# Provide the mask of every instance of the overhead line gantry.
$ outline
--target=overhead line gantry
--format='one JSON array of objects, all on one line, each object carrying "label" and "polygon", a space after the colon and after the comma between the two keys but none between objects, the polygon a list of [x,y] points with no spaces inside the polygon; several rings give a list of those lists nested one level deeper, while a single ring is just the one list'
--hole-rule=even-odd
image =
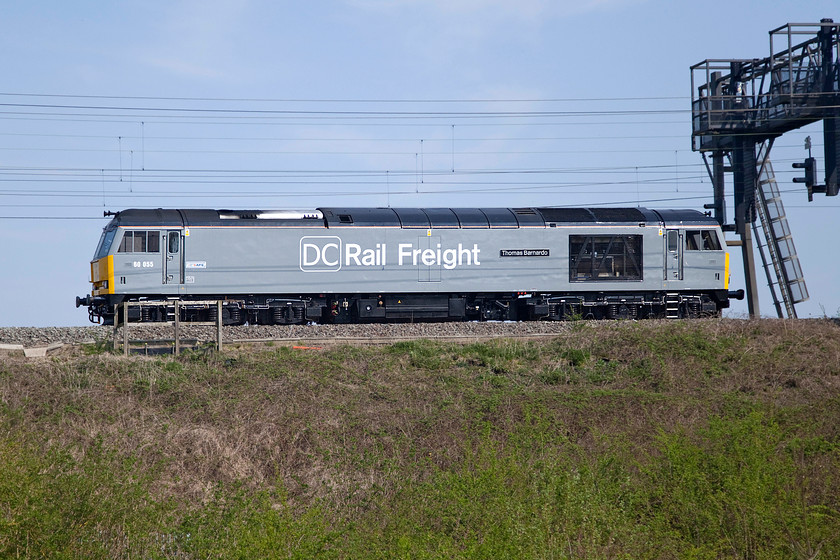
[{"label": "overhead line gantry", "polygon": [[[692,150],[701,152],[712,180],[714,203],[706,206],[726,231],[734,231],[740,238],[744,266],[749,313],[753,318],[759,315],[753,246],[754,233],[778,316],[782,318],[782,303],[788,317],[797,317],[794,305],[809,298],[785,214],[769,155],[775,139],[785,133],[818,121],[823,120],[825,180],[823,185],[816,184],[816,160],[811,157],[793,166],[806,170],[799,182],[805,182],[810,202],[816,192],[835,197],[838,193],[838,162],[840,158],[840,26],[831,19],[824,19],[817,23],[789,23],[770,31],[770,57],[750,59],[708,59],[691,66],[692,94]],[[734,223],[727,223],[725,177],[726,172],[732,172]],[[781,293],[782,301],[776,296],[776,288]],[[760,221],[761,231],[756,224],[756,217]]]}]

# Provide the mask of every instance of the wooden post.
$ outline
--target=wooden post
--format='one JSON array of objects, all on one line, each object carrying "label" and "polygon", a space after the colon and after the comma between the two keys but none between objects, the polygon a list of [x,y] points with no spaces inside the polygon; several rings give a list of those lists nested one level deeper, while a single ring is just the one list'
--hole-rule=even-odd
[{"label": "wooden post", "polygon": [[124,356],[128,357],[130,352],[129,349],[128,318],[128,308],[129,304],[127,301],[122,303],[123,309],[123,346]]},{"label": "wooden post", "polygon": [[116,305],[115,308],[114,320],[113,341],[113,350],[115,353],[118,349],[119,339],[118,335],[119,333],[119,305]]},{"label": "wooden post", "polygon": [[180,317],[179,300],[176,299],[174,302],[174,335],[175,341],[174,352],[176,356],[179,355],[180,349],[179,327],[180,323]]},{"label": "wooden post", "polygon": [[222,301],[220,300],[216,302],[217,304],[217,352],[222,352],[222,327],[223,323],[222,314]]}]

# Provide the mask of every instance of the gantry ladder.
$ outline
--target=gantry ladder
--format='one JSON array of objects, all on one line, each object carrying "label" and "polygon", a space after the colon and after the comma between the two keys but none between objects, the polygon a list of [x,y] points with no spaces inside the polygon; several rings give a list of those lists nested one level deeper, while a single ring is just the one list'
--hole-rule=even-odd
[{"label": "gantry ladder", "polygon": [[[776,290],[780,291],[785,312],[788,318],[797,318],[794,304],[807,300],[809,296],[800,264],[793,241],[773,168],[768,155],[773,143],[772,139],[759,144],[757,158],[758,178],[756,192],[756,206],[762,235],[759,235],[758,226],[753,221],[753,228],[777,314],[780,318],[784,317]],[[769,251],[769,263],[764,251],[764,247]]]}]

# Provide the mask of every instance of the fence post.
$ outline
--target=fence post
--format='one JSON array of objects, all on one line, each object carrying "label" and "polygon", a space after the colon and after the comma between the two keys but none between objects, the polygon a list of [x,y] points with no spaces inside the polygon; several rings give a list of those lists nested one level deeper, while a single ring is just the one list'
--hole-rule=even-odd
[{"label": "fence post", "polygon": [[123,309],[123,344],[124,356],[128,357],[130,353],[129,346],[128,321],[129,323],[128,308],[129,304],[126,300],[122,305]]},{"label": "fence post", "polygon": [[223,323],[222,312],[222,301],[218,299],[217,304],[217,352],[222,352],[222,327]]},{"label": "fence post", "polygon": [[179,301],[177,298],[174,302],[174,335],[175,341],[174,352],[176,356],[179,355],[180,349],[179,327],[180,325],[180,316]]}]

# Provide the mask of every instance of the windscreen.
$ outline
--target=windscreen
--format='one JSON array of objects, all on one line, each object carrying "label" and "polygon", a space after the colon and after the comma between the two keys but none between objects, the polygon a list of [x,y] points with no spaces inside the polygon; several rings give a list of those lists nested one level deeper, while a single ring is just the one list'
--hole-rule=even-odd
[{"label": "windscreen", "polygon": [[109,252],[115,236],[116,234],[116,229],[113,229],[104,231],[100,239],[100,241],[96,251],[94,255],[93,260],[99,259],[107,255]]}]

